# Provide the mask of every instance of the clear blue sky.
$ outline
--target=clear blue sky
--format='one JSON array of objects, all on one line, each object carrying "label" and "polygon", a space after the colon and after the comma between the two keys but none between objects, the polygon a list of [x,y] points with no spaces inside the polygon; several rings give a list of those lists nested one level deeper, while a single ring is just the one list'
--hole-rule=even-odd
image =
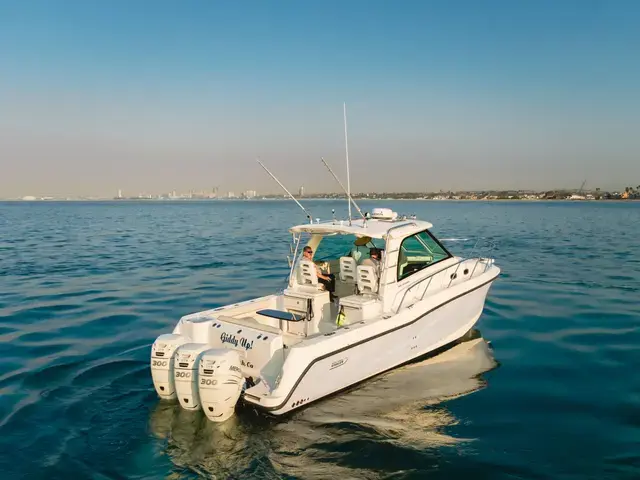
[{"label": "clear blue sky", "polygon": [[0,196],[36,194],[114,194],[120,187],[127,193],[206,189],[278,191],[254,160],[258,155],[293,188],[303,183],[309,192],[335,188],[319,161],[320,155],[344,172],[342,101],[347,101],[354,190],[405,190],[578,187],[587,178],[587,187],[619,188],[640,182],[640,1],[318,1],[14,1],[0,1]]}]

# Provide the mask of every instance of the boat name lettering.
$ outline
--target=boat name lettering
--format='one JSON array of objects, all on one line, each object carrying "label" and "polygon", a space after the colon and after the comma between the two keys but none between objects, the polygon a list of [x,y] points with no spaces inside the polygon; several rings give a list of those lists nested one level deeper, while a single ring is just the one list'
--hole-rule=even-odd
[{"label": "boat name lettering", "polygon": [[241,360],[241,365],[252,369],[254,368],[254,366],[251,362],[243,360]]},{"label": "boat name lettering", "polygon": [[244,337],[242,337],[238,340],[235,335],[230,334],[223,332],[220,337],[222,343],[228,343],[233,345],[236,347],[240,346],[246,350],[252,349],[253,345],[253,340],[249,340]]}]

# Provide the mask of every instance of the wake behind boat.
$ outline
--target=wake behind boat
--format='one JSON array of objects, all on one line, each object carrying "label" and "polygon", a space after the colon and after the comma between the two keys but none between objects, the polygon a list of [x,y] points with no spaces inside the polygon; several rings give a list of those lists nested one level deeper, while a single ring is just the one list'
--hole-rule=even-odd
[{"label": "wake behind boat", "polygon": [[[189,410],[202,410],[211,421],[221,422],[232,416],[239,400],[273,415],[282,415],[359,383],[376,375],[453,344],[473,328],[481,315],[489,288],[501,271],[491,258],[466,258],[453,255],[431,232],[433,225],[426,221],[403,217],[387,208],[372,209],[371,214],[364,214],[346,189],[349,205],[349,219],[317,222],[277,179],[261,164],[307,215],[309,222],[290,227],[293,241],[287,288],[279,293],[184,316],[171,333],[159,336],[151,349],[151,371],[156,392],[163,399],[178,399],[182,407]],[[362,219],[351,219],[352,202]]]}]

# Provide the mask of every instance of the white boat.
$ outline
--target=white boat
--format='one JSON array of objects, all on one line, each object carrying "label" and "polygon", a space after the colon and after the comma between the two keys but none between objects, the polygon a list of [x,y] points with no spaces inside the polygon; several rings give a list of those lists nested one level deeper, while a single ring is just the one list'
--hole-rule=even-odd
[{"label": "white boat", "polygon": [[[378,208],[365,216],[350,194],[347,150],[347,190],[323,159],[325,165],[347,194],[349,210],[348,220],[316,221],[285,187],[260,163],[306,214],[310,222],[292,227],[293,244],[287,288],[279,293],[184,316],[171,333],[158,336],[151,349],[151,369],[154,386],[161,399],[178,399],[183,409],[203,411],[211,421],[222,422],[233,415],[238,400],[274,415],[282,415],[359,383],[381,373],[452,345],[472,329],[481,315],[489,288],[501,271],[491,258],[461,258],[450,253],[431,232],[432,223],[400,216],[388,208]],[[335,281],[333,296],[321,278],[333,273]],[[303,247],[310,247],[319,264],[302,255]],[[362,219],[351,220],[352,202]],[[377,254],[376,262],[370,258],[372,252]]]},{"label": "white boat", "polygon": [[[348,221],[335,220],[297,225],[291,228],[295,250],[287,286],[282,292],[184,316],[170,334],[161,335],[153,345],[151,355],[152,376],[157,393],[163,399],[177,399],[185,409],[202,409],[212,421],[224,421],[232,415],[237,402],[242,401],[270,414],[281,415],[333,394],[379,374],[453,344],[473,328],[482,313],[487,293],[500,271],[491,258],[462,258],[451,254],[431,232],[432,224],[422,220],[401,218],[389,209],[374,209],[370,218]],[[335,275],[335,299],[318,279],[316,267],[318,263]],[[313,262],[299,256],[303,245],[330,255],[323,262]],[[368,247],[382,249],[382,257],[378,267],[367,265]],[[334,256],[328,252],[347,250]]]}]

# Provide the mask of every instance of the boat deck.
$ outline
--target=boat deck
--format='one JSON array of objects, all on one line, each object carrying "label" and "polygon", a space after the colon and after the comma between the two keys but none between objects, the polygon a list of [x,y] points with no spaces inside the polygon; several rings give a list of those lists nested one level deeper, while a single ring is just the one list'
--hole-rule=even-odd
[{"label": "boat deck", "polygon": [[[308,321],[304,312],[285,307],[285,294],[280,294],[254,299],[244,302],[188,315],[182,319],[186,321],[202,321],[215,319],[219,321],[252,328],[276,335],[281,335],[286,346],[290,347],[304,340],[335,331],[339,328],[336,321],[340,308],[336,302],[324,302],[320,313],[314,315],[312,320]],[[373,321],[378,320],[380,316],[368,320]]]}]

